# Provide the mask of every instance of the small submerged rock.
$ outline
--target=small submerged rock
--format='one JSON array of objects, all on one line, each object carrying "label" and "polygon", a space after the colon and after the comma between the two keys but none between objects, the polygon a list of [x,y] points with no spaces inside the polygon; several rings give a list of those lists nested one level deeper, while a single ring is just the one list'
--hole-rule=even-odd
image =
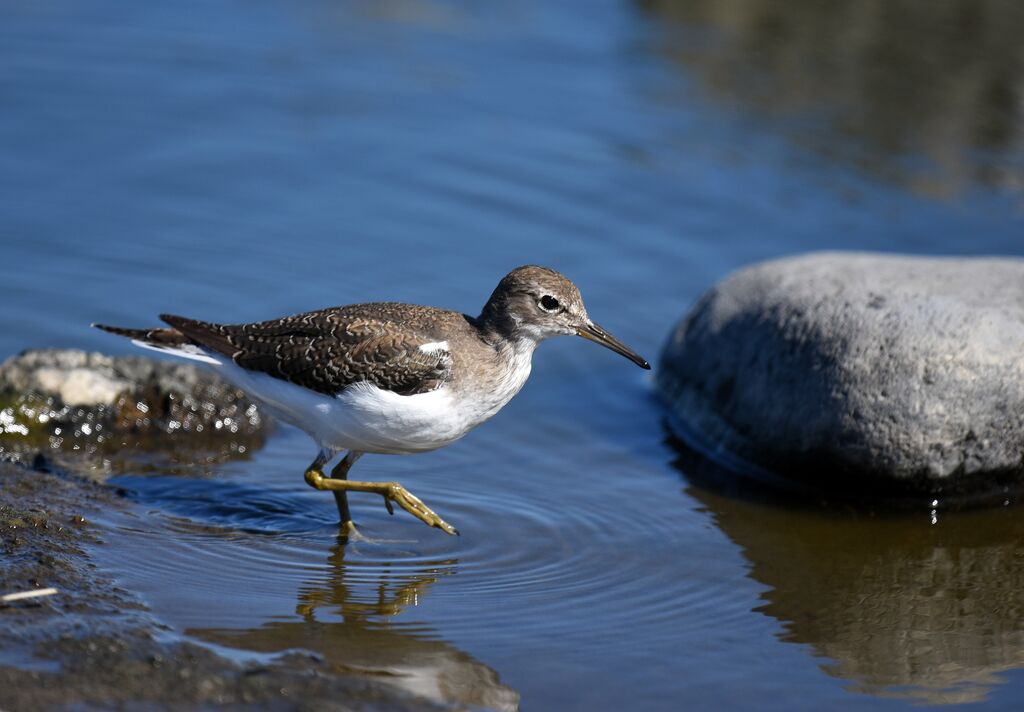
[{"label": "small submerged rock", "polygon": [[20,459],[74,453],[105,465],[108,470],[114,456],[125,451],[143,452],[200,453],[205,459],[216,461],[245,453],[261,445],[269,422],[244,392],[209,372],[192,365],[137,357],[115,357],[76,350],[38,350],[25,352],[0,364],[0,454]]},{"label": "small submerged rock", "polygon": [[766,262],[737,272],[711,289],[674,330],[664,348],[657,373],[657,386],[670,404],[680,435],[692,446],[730,468],[797,480],[821,489],[844,492],[854,497],[927,492],[932,494],[998,496],[1024,480],[1024,260],[923,258],[843,253],[824,253]]}]

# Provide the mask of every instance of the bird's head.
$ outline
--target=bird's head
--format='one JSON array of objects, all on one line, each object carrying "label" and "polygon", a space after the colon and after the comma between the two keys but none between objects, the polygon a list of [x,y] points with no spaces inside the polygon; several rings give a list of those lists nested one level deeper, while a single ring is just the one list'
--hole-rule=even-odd
[{"label": "bird's head", "polygon": [[481,320],[507,337],[516,340],[528,339],[535,344],[556,335],[577,335],[600,344],[624,356],[643,368],[650,369],[648,362],[592,321],[589,317],[578,288],[565,276],[551,269],[539,266],[530,265],[517,268],[506,275],[491,295],[481,315]]}]

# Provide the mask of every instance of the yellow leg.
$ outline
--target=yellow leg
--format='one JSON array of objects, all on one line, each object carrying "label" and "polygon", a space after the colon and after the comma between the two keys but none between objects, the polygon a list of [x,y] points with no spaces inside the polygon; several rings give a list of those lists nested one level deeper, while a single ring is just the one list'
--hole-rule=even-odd
[{"label": "yellow leg", "polygon": [[317,466],[317,461],[305,471],[305,481],[315,489],[336,492],[346,492],[350,491],[375,493],[384,497],[388,510],[392,511],[391,500],[408,512],[430,526],[439,528],[449,534],[457,535],[458,531],[435,513],[418,498],[396,482],[377,483],[327,478]]},{"label": "yellow leg", "polygon": [[[358,539],[362,538],[356,529],[352,519],[347,499],[347,493],[342,490],[334,490],[334,494],[340,517],[340,526],[342,535],[350,539]],[[363,455],[359,451],[349,451],[346,455],[331,471],[330,477],[342,480],[346,480],[349,471],[354,463]],[[310,468],[319,470],[315,462]]]}]

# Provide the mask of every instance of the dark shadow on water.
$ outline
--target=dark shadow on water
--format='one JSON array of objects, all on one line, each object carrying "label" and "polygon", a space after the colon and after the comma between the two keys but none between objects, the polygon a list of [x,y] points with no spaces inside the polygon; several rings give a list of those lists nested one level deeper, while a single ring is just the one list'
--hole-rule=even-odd
[{"label": "dark shadow on water", "polygon": [[346,561],[346,544],[341,540],[330,549],[328,577],[310,581],[300,587],[296,609],[299,620],[270,621],[255,629],[188,629],[186,633],[199,639],[231,648],[268,653],[302,649],[320,654],[338,673],[370,676],[437,703],[462,705],[491,710],[518,710],[519,693],[500,682],[497,672],[441,639],[429,625],[394,619],[414,608],[440,578],[457,573],[457,559],[422,561],[414,566],[389,562]]},{"label": "dark shadow on water", "polygon": [[1019,545],[1024,538],[1024,518],[1017,506],[947,513],[888,513],[831,505],[809,498],[793,501],[734,479],[709,462],[699,463],[688,452],[674,462],[688,481],[687,493],[705,506],[723,532],[739,547],[750,564],[749,576],[768,587],[759,611],[778,620],[784,628],[783,641],[811,645],[817,654],[830,659],[821,666],[830,675],[851,681],[851,689],[875,696],[904,698],[923,703],[959,703],[985,700],[993,686],[1003,682],[997,673],[1024,666],[1024,562]]},{"label": "dark shadow on water", "polygon": [[975,183],[1020,192],[1024,182],[1024,42],[1024,6],[1012,0],[866,0],[842,0],[835,2],[752,0],[637,0],[637,4],[664,29],[656,41],[658,52],[696,78],[703,92],[718,103],[787,120],[786,133],[803,146],[930,194],[951,195]]}]

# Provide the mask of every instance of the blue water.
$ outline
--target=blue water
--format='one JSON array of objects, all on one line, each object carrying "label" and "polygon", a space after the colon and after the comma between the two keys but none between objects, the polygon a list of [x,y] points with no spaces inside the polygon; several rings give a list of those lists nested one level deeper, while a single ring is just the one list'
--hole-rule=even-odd
[{"label": "blue water", "polygon": [[[329,305],[385,299],[429,304],[476,313],[503,273],[524,262],[552,265],[578,282],[593,318],[652,361],[673,322],[718,278],[753,261],[812,249],[860,249],[927,254],[1024,254],[1021,96],[981,109],[952,99],[913,115],[874,106],[851,130],[847,102],[902,102],[944,76],[910,77],[895,95],[822,90],[784,67],[823,64],[845,77],[860,75],[827,36],[814,43],[799,7],[780,11],[754,49],[743,40],[761,3],[717,14],[707,3],[661,3],[516,1],[496,7],[418,0],[379,2],[187,1],[169,4],[57,1],[6,5],[0,13],[0,238],[4,295],[0,302],[0,357],[35,347],[76,347],[129,354],[130,344],[88,328],[91,321],[144,327],[163,311],[218,321],[257,320]],[[314,448],[303,434],[284,428],[251,460],[229,463],[198,478],[125,476],[138,511],[111,520],[103,560],[175,631],[231,649],[272,651],[308,646],[351,666],[449,670],[467,697],[417,691],[437,700],[499,708],[518,698],[525,709],[605,709],[903,707],[917,703],[972,701],[1010,709],[1024,701],[1020,623],[1009,608],[965,616],[980,625],[994,616],[999,635],[930,638],[929,624],[903,631],[945,651],[887,676],[864,661],[876,656],[900,668],[869,644],[900,627],[898,614],[844,634],[801,632],[830,590],[825,575],[792,607],[777,592],[807,569],[790,565],[788,527],[849,532],[850,522],[732,502],[702,491],[677,465],[646,375],[621,358],[575,339],[544,344],[527,387],[497,418],[452,447],[417,458],[367,458],[357,466],[363,479],[399,479],[464,533],[453,540],[368,501],[354,501],[356,514],[375,534],[405,541],[345,551],[333,543],[333,503],[300,482]],[[963,541],[952,524],[942,540],[850,560],[846,573],[909,562],[926,570],[935,557],[1019,556],[1013,524],[982,519],[991,540]],[[971,88],[997,76],[1024,87],[1020,54],[980,32],[960,50]],[[887,612],[921,598],[912,581],[897,578],[878,597]],[[746,531],[762,517],[781,546],[766,553]],[[1010,133],[941,131],[978,115]],[[999,587],[988,571],[960,587],[966,600]],[[809,43],[808,55],[789,65],[758,61]],[[899,522],[899,534],[929,536],[927,520]],[[769,106],[752,99],[745,78],[780,99]],[[1024,27],[1013,9],[989,24]]]}]

